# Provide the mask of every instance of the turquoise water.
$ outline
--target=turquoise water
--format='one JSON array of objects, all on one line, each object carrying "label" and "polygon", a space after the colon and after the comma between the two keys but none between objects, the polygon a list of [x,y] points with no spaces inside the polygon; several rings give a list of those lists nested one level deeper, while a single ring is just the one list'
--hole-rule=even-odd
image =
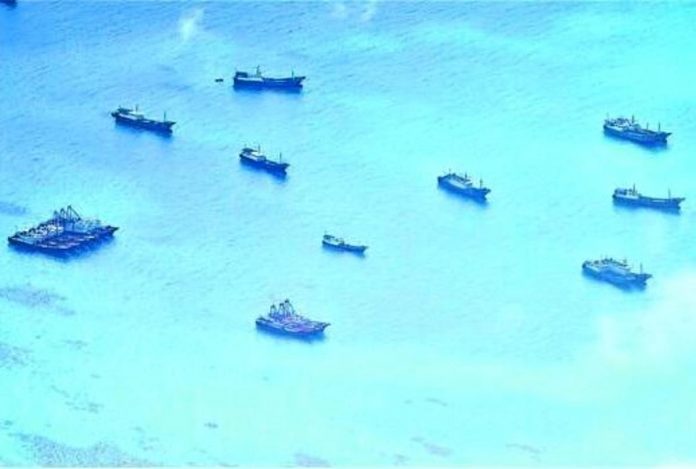
[{"label": "turquoise water", "polygon": [[[642,464],[696,462],[696,347],[696,209],[695,160],[696,5],[688,3],[344,3],[20,2],[14,9],[0,4],[0,234],[43,220],[57,207],[71,203],[80,211],[121,227],[113,243],[68,261],[3,249],[0,259],[0,464],[254,464],[269,465]],[[257,333],[253,319],[287,296],[303,314],[332,322],[323,341],[304,343]],[[627,258],[655,275],[646,291],[630,293],[582,277],[581,262],[605,254]],[[651,150],[604,137],[600,124],[606,113],[625,113],[675,132],[666,150]],[[228,81],[235,68],[250,69],[260,64],[270,72],[295,71],[309,76],[302,94],[233,92]],[[681,215],[619,209],[610,202],[614,187],[634,184],[647,193],[687,196]],[[115,126],[108,112],[117,106],[135,104],[155,115],[165,110],[177,124],[171,139]],[[449,168],[482,177],[492,191],[484,207],[437,190],[436,176]],[[239,166],[237,152],[244,143],[258,143],[292,163],[286,181]],[[371,245],[365,258],[323,251],[319,242],[325,230]]]}]

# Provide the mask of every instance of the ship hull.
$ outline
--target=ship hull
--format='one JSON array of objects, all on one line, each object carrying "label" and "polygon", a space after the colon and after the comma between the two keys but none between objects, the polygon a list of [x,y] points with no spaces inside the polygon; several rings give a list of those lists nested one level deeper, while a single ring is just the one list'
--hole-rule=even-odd
[{"label": "ship hull", "polygon": [[66,233],[43,240],[34,242],[24,239],[21,236],[15,235],[8,237],[8,243],[14,247],[26,251],[38,252],[55,255],[63,255],[79,251],[86,248],[93,246],[113,238],[114,233],[119,228],[109,226],[101,229],[95,232],[87,233]]},{"label": "ship hull", "polygon": [[267,161],[259,161],[253,158],[249,158],[243,155],[240,155],[240,161],[244,164],[276,174],[281,175],[285,175],[287,169],[289,165],[288,163],[270,163]]},{"label": "ship hull", "polygon": [[622,288],[644,288],[647,284],[647,280],[653,277],[649,274],[641,273],[633,273],[629,275],[621,275],[606,271],[597,270],[586,264],[583,264],[582,269],[584,274],[595,279],[603,281]]},{"label": "ship hull", "polygon": [[337,250],[356,253],[362,254],[367,250],[368,246],[354,245],[341,245],[325,241],[322,241],[322,245],[327,248]]},{"label": "ship hull", "polygon": [[261,319],[256,319],[256,327],[261,330],[275,334],[286,336],[301,338],[310,338],[322,336],[326,328],[330,324],[326,323],[319,323],[310,329],[298,330],[289,330],[281,325],[277,325]]},{"label": "ship hull", "polygon": [[235,77],[233,83],[234,88],[263,89],[288,90],[301,90],[303,86],[302,81],[306,78],[304,77],[278,78],[280,79],[266,78],[260,79],[239,77]]},{"label": "ship hull", "polygon": [[667,132],[651,132],[649,133],[630,131],[618,129],[607,125],[603,126],[605,134],[622,139],[645,145],[667,145],[667,139],[671,134]]},{"label": "ship hull", "polygon": [[672,198],[666,199],[641,196],[640,198],[627,198],[614,195],[613,198],[615,204],[634,207],[649,208],[664,210],[680,210],[680,204],[686,199],[682,198]]},{"label": "ship hull", "polygon": [[161,133],[168,134],[172,134],[172,126],[176,123],[172,122],[165,122],[146,120],[138,120],[125,117],[116,113],[112,113],[116,123],[127,126]]}]

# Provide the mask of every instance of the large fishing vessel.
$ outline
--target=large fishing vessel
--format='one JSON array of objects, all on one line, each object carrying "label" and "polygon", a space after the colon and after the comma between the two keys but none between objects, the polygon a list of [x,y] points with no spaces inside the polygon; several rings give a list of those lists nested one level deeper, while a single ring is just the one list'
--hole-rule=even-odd
[{"label": "large fishing vessel", "polygon": [[335,249],[358,253],[364,253],[368,246],[365,245],[353,244],[347,242],[342,238],[338,237],[328,234],[324,234],[322,241],[323,246]]},{"label": "large fishing vessel", "polygon": [[626,287],[635,286],[642,287],[646,285],[647,280],[651,278],[652,274],[644,273],[641,266],[639,272],[633,272],[625,260],[621,261],[608,257],[597,260],[587,260],[582,265],[583,272],[589,275],[604,281],[620,286]]},{"label": "large fishing vessel", "polygon": [[172,133],[172,127],[176,122],[167,120],[166,113],[164,113],[163,120],[156,120],[145,117],[143,113],[139,112],[137,107],[134,109],[120,107],[115,111],[111,113],[117,123],[145,129],[165,133]]},{"label": "large fishing vessel", "polygon": [[484,200],[490,191],[490,189],[483,186],[482,180],[480,180],[478,186],[474,185],[470,177],[465,173],[463,177],[453,172],[448,173],[438,177],[438,184],[445,189],[452,191],[467,197],[479,200]]},{"label": "large fishing vessel", "polygon": [[633,116],[629,119],[625,117],[606,118],[603,126],[605,133],[616,137],[647,145],[661,145],[667,143],[667,138],[672,134],[669,132],[661,131],[661,127],[658,123],[658,130],[650,130],[647,125],[644,129],[640,124],[636,122]]},{"label": "large fishing vessel", "polygon": [[267,77],[263,75],[259,66],[257,66],[255,73],[251,73],[243,71],[237,71],[234,76],[234,88],[251,88],[262,89],[266,88],[273,89],[283,89],[298,90],[302,88],[302,82],[307,78],[304,76],[295,76],[294,71],[290,77]]},{"label": "large fishing vessel", "polygon": [[276,305],[273,303],[267,316],[259,316],[256,320],[256,327],[272,332],[296,336],[314,336],[322,334],[324,330],[330,323],[311,320],[304,317],[297,313],[288,299]]},{"label": "large fishing vessel", "polygon": [[252,166],[260,168],[273,173],[281,174],[285,174],[289,164],[282,161],[282,153],[277,161],[269,159],[261,150],[260,146],[256,148],[247,147],[245,146],[241,151],[239,155],[241,162]]},{"label": "large fishing vessel", "polygon": [[113,226],[105,225],[96,219],[83,219],[71,206],[55,211],[52,218],[31,228],[19,231],[8,238],[8,242],[13,245],[31,250],[57,254],[72,252],[86,246],[91,245],[111,237],[118,228]]},{"label": "large fishing vessel", "polygon": [[612,196],[615,203],[620,204],[633,206],[655,208],[659,209],[676,210],[680,210],[680,204],[686,199],[682,197],[672,197],[670,192],[668,192],[668,198],[663,198],[649,197],[643,195],[637,191],[634,184],[634,186],[630,188],[616,188]]}]

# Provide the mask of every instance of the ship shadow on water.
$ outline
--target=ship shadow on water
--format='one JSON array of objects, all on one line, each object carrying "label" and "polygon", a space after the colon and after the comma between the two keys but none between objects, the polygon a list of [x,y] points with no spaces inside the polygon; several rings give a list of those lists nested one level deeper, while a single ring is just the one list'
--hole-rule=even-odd
[{"label": "ship shadow on water", "polygon": [[594,283],[607,285],[623,291],[629,293],[643,292],[647,288],[647,284],[635,284],[617,283],[604,280],[598,278],[588,273],[583,271],[582,276]]}]

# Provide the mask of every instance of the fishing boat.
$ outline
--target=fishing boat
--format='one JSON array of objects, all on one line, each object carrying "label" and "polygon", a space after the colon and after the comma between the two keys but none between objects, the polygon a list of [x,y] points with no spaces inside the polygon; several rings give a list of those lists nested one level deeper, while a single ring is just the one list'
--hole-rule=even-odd
[{"label": "fishing boat", "polygon": [[478,186],[475,185],[467,173],[462,176],[454,172],[450,172],[438,177],[438,184],[445,189],[463,196],[481,201],[485,200],[488,193],[490,193],[490,188],[484,187],[481,179]]},{"label": "fishing boat", "polygon": [[364,253],[368,247],[367,245],[352,244],[347,242],[342,238],[338,237],[328,234],[324,234],[322,241],[323,246],[334,249],[358,253]]},{"label": "fishing boat", "polygon": [[163,133],[171,133],[173,125],[177,122],[167,120],[166,112],[162,120],[151,119],[144,116],[144,114],[138,111],[138,107],[136,105],[135,109],[120,107],[115,111],[111,113],[117,123],[130,126]]},{"label": "fishing boat", "polygon": [[307,78],[304,76],[295,76],[294,70],[290,77],[268,77],[263,75],[258,65],[254,73],[242,71],[237,71],[233,78],[234,88],[270,89],[299,90],[303,87],[302,82]]},{"label": "fishing boat", "polygon": [[260,146],[256,148],[245,146],[241,151],[239,155],[241,162],[254,167],[260,168],[273,173],[285,174],[289,164],[282,161],[282,154],[280,154],[278,160],[273,160],[267,157],[261,150]]},{"label": "fishing boat", "polygon": [[587,260],[582,265],[582,269],[584,273],[593,277],[621,287],[645,287],[647,280],[653,276],[643,271],[641,264],[639,272],[635,272],[631,269],[626,260],[621,261],[610,257],[606,257],[596,260]]},{"label": "fishing boat", "polygon": [[670,192],[668,190],[668,197],[664,198],[651,197],[643,195],[637,191],[634,184],[634,186],[630,188],[616,188],[612,196],[614,203],[637,207],[643,207],[668,210],[680,210],[680,204],[686,199],[682,197],[672,197]]},{"label": "fishing boat", "polygon": [[637,122],[633,116],[629,119],[621,116],[614,118],[607,117],[604,122],[603,126],[604,132],[608,135],[646,145],[663,145],[667,143],[667,139],[672,133],[663,131],[658,123],[658,130],[650,130],[647,125],[643,127]]}]

